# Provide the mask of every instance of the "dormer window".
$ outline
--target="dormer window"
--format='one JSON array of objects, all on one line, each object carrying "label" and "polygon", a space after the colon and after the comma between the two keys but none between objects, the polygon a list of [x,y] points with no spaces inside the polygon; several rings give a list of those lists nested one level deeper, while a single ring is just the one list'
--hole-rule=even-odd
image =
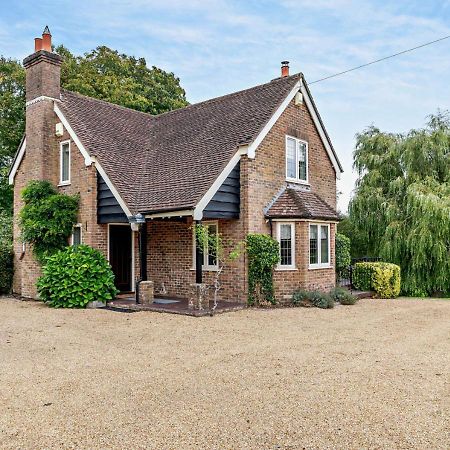
[{"label": "dormer window", "polygon": [[60,142],[60,185],[66,185],[70,184],[70,173],[71,169],[70,158],[70,141]]},{"label": "dormer window", "polygon": [[303,183],[308,183],[308,142],[290,136],[286,136],[286,179],[289,181]]}]

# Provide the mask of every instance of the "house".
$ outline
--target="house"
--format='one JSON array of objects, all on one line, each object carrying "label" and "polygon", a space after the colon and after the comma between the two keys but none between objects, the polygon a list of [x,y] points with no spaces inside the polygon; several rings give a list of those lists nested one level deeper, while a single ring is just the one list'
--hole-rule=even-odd
[{"label": "house", "polygon": [[[289,75],[288,62],[283,63],[280,77],[261,85],[155,116],[132,110],[61,89],[60,82],[61,57],[52,52],[50,31],[46,28],[42,37],[35,40],[35,52],[23,60],[26,71],[26,136],[20,146],[9,175],[10,183],[14,184],[14,213],[16,218],[22,206],[20,193],[31,179],[48,179],[62,192],[69,194],[80,193],[79,223],[74,227],[70,243],[85,243],[102,251],[109,261],[115,274],[117,287],[123,292],[135,292],[137,280],[152,280],[156,293],[187,298],[193,283],[212,283],[218,262],[209,248],[196,248],[192,224],[203,223],[213,233],[220,233],[229,246],[242,240],[251,232],[271,234],[280,242],[281,260],[274,274],[276,297],[281,298],[300,287],[327,289],[335,285],[335,277],[336,183],[342,168],[302,74]],[[29,248],[22,244],[16,219],[14,230],[14,292],[25,297],[36,297],[36,280],[41,270]],[[220,297],[224,300],[247,302],[247,260],[243,255],[222,269]]]}]

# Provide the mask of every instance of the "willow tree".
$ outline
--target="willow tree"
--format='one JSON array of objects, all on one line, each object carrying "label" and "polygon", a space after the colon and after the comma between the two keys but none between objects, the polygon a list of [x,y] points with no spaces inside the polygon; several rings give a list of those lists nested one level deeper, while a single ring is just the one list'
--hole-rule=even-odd
[{"label": "willow tree", "polygon": [[403,134],[384,133],[373,126],[358,134],[353,164],[359,175],[356,186],[355,195],[350,204],[350,220],[356,228],[368,255],[377,256],[400,265],[402,269],[402,290],[407,295],[430,295],[436,293],[450,295],[450,118],[448,113],[439,113],[430,117],[426,127]]}]

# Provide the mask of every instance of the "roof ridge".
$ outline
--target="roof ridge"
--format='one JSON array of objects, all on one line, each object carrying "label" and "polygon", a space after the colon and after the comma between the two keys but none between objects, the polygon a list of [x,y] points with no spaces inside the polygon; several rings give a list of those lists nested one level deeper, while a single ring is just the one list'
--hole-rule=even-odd
[{"label": "roof ridge", "polygon": [[104,100],[85,95],[75,91],[71,91],[63,88],[61,90],[62,93],[66,93],[76,95],[74,96],[82,97],[87,100],[102,103],[107,105],[113,107],[134,113],[138,113],[147,117],[151,119],[153,119],[157,116],[151,114],[121,105]]},{"label": "roof ridge", "polygon": [[181,111],[207,104],[215,102],[221,100],[225,99],[234,95],[245,93],[252,90],[257,89],[263,86],[272,84],[289,79],[293,80],[303,78],[303,73],[300,72],[287,77],[279,77],[265,83],[261,83],[257,85],[244,89],[226,94],[199,102],[187,105],[187,106],[169,111],[153,116],[153,117],[157,118]]}]

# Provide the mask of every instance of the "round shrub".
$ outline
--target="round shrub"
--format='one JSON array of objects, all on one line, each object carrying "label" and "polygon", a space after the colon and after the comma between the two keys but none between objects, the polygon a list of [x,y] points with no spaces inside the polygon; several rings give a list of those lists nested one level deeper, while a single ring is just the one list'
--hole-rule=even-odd
[{"label": "round shrub", "polygon": [[358,298],[351,294],[347,289],[339,287],[336,287],[330,291],[330,295],[334,300],[334,301],[338,302],[343,305],[354,305],[358,300]]},{"label": "round shrub", "polygon": [[46,259],[46,263],[43,269],[43,274],[39,279],[37,285],[40,298],[52,307],[75,308],[83,308],[91,301],[98,301],[105,302],[114,298],[118,291],[114,285],[114,275],[105,257],[98,251],[86,245],[78,245],[61,250]]}]

